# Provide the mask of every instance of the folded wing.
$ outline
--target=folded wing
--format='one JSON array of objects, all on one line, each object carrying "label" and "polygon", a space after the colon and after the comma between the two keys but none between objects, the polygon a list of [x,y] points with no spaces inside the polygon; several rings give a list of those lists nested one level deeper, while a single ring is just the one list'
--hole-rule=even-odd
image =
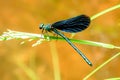
[{"label": "folded wing", "polygon": [[79,15],[81,16],[77,16],[69,19],[56,22],[50,26],[53,28],[55,28],[63,31],[66,32],[74,33],[79,32],[85,29],[89,26],[90,22],[90,18],[88,16],[84,15]]}]

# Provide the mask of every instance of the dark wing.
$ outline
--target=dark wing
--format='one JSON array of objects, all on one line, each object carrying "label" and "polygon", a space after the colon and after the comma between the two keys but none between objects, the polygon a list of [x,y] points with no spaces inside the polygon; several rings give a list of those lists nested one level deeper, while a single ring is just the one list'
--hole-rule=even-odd
[{"label": "dark wing", "polygon": [[50,26],[52,27],[66,32],[74,33],[79,32],[85,29],[89,26],[90,22],[90,18],[88,16],[84,15],[79,15],[81,16],[77,16],[69,19],[56,22]]}]

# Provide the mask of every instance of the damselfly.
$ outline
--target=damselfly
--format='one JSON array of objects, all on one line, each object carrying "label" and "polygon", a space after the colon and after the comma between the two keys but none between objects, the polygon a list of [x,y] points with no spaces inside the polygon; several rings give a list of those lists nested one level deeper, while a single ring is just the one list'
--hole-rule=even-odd
[{"label": "damselfly", "polygon": [[41,24],[39,28],[44,30],[50,32],[52,31],[58,35],[59,35],[65,39],[75,50],[79,53],[86,62],[88,64],[91,66],[92,66],[92,64],[88,58],[73,44],[69,39],[70,38],[68,38],[59,31],[57,30],[60,30],[66,32],[74,33],[79,32],[85,29],[89,26],[90,22],[90,17],[89,17],[85,15],[80,15],[69,19],[56,22],[52,24],[46,24],[48,25]]}]

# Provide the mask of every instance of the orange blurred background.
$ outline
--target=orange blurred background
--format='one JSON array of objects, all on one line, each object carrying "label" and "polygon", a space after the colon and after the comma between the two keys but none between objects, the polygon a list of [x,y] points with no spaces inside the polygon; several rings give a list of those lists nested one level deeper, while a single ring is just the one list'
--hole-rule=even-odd
[{"label": "orange blurred background", "polygon": [[[34,42],[35,41],[31,42],[25,41],[27,42],[23,45],[19,45],[22,40],[12,40],[8,41],[1,41],[0,44],[0,80],[30,80],[30,79],[26,74],[23,69],[20,68],[17,64],[18,61],[23,62],[27,67],[32,69],[40,79],[41,80],[54,80],[54,75],[52,59],[50,48],[52,45],[51,43],[55,44],[57,51],[59,59],[60,70],[61,80],[81,80],[98,66],[114,55],[119,51],[115,50],[98,47],[79,44],[75,44],[92,62],[93,63],[93,67],[88,66],[78,53],[66,42],[64,41],[53,41],[45,42],[35,47],[31,47],[31,46]],[[35,33],[41,33],[41,32],[38,27],[40,23],[53,23],[57,21],[65,19],[76,16],[81,14],[85,14],[89,16],[92,16],[108,8],[118,4],[120,3],[120,0],[13,0],[15,1],[7,0],[1,0],[0,3],[0,34],[1,34],[8,29],[14,30],[17,31],[21,31]],[[90,24],[89,28],[82,32],[78,33],[74,36],[74,39],[88,40],[107,43],[113,44],[119,47],[120,43],[120,39],[119,35],[120,31],[120,10],[118,9],[113,11],[99,17],[92,21],[91,22],[91,26]],[[116,58],[111,62],[101,69],[99,71],[89,78],[89,80],[102,80],[108,78],[116,77],[120,77],[120,73],[119,69],[120,65],[119,58]],[[70,37],[71,33],[63,33],[68,37]]]}]

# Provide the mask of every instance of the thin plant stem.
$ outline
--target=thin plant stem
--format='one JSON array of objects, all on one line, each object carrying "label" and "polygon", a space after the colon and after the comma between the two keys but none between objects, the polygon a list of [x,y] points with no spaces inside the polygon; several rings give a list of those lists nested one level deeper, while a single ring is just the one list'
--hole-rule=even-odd
[{"label": "thin plant stem", "polygon": [[114,10],[120,8],[120,4],[119,4],[117,5],[116,5],[107,9],[103,11],[98,13],[91,17],[91,20],[93,20],[102,15],[109,12]]},{"label": "thin plant stem", "polygon": [[52,60],[54,72],[54,80],[61,80],[60,72],[59,63],[58,53],[57,52],[55,42],[51,41],[50,44],[50,48],[52,56]]},{"label": "thin plant stem", "polygon": [[103,67],[111,61],[120,55],[120,52],[118,53],[117,54],[113,56],[109,59],[99,66],[89,74],[82,80],[86,80],[94,74]]},{"label": "thin plant stem", "polygon": [[[45,37],[47,36],[40,34],[29,33],[16,31],[11,30],[7,30],[9,31],[3,33],[0,37],[0,41],[10,40],[15,39],[30,39],[27,41],[39,40],[37,42],[32,45],[32,47],[36,46],[40,44],[44,41],[56,40],[60,40],[64,41],[66,40],[60,37],[51,36],[47,37],[49,36]],[[83,40],[70,39],[70,41],[74,43],[85,44],[93,46],[97,46],[111,49],[120,49],[120,47],[118,46],[114,46],[116,45],[109,44],[98,42],[93,41]],[[21,44],[24,44],[24,42],[21,42]]]},{"label": "thin plant stem", "polygon": [[36,73],[30,68],[28,67],[23,63],[19,61],[17,61],[17,66],[19,66],[26,74],[30,79],[31,80],[40,80],[40,76],[38,77]]}]

